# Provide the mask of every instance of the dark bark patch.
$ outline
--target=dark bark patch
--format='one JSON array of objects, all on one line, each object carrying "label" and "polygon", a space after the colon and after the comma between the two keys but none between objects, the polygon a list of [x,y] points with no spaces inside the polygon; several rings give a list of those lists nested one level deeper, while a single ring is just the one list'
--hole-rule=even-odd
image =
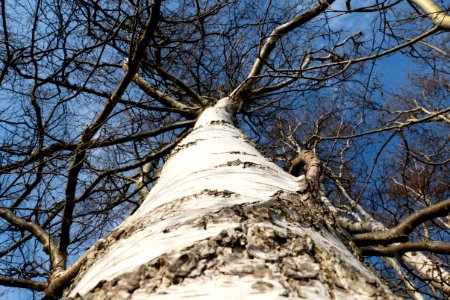
[{"label": "dark bark patch", "polygon": [[175,280],[180,277],[185,277],[197,266],[198,262],[198,256],[191,252],[181,254],[178,258],[168,264],[166,274],[167,277]]},{"label": "dark bark patch", "polygon": [[273,227],[262,226],[258,224],[254,224],[256,225],[250,227],[247,232],[247,251],[251,257],[254,257],[266,260],[273,261],[277,261],[281,258],[289,254],[288,248],[284,247],[287,241],[287,231]]},{"label": "dark bark patch", "polygon": [[283,274],[289,277],[297,279],[312,279],[318,276],[320,271],[320,267],[310,256],[306,254],[296,256],[292,256],[284,258],[281,263],[281,269]]},{"label": "dark bark patch", "polygon": [[227,153],[233,155],[238,155],[249,156],[258,157],[257,155],[245,152],[239,151],[231,151]]},{"label": "dark bark patch", "polygon": [[197,139],[197,140],[183,144],[180,144],[176,146],[168,156],[168,159],[173,156],[177,153],[184,149],[186,149],[197,144],[197,142],[204,140],[205,139]]},{"label": "dark bark patch", "polygon": [[197,195],[203,194],[210,195],[216,197],[230,198],[233,195],[237,195],[236,193],[228,190],[215,190],[205,189],[200,193]]},{"label": "dark bark patch", "polygon": [[201,130],[202,129],[211,126],[222,126],[232,128],[233,130],[237,130],[235,129],[237,128],[228,122],[223,120],[214,120],[212,121],[207,123],[203,125],[196,127],[193,131]]},{"label": "dark bark patch", "polygon": [[229,161],[225,164],[223,164],[215,166],[215,168],[228,167],[239,166],[245,169],[246,168],[253,168],[267,172],[275,173],[278,171],[270,167],[264,165],[249,161],[243,161],[239,159],[235,160]]},{"label": "dark bark patch", "polygon": [[230,124],[230,123],[223,120],[216,120],[212,121],[206,124],[205,126],[229,126],[233,128],[235,127]]},{"label": "dark bark patch", "polygon": [[273,284],[269,282],[262,281],[258,281],[252,285],[251,288],[261,293],[267,292],[268,290],[272,290],[273,288]]}]

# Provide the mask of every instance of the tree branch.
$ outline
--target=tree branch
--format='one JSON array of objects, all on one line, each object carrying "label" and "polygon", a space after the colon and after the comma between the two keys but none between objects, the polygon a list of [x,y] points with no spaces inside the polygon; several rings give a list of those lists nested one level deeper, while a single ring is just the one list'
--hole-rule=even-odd
[{"label": "tree branch", "polygon": [[0,207],[0,217],[20,228],[24,229],[30,232],[43,246],[44,251],[50,255],[51,268],[53,272],[54,269],[60,270],[65,267],[63,265],[65,262],[65,256],[60,252],[58,250],[53,240],[45,230],[36,223],[27,221],[22,218],[18,217],[9,210]]},{"label": "tree branch", "polygon": [[106,103],[102,111],[95,121],[84,130],[79,147],[69,171],[68,180],[66,187],[66,196],[63,217],[60,232],[60,238],[59,251],[62,253],[67,253],[67,248],[70,242],[70,230],[72,222],[72,217],[75,204],[75,195],[78,179],[78,175],[81,169],[85,159],[87,150],[86,143],[92,139],[104,123],[105,123],[132,80],[137,72],[139,64],[143,57],[148,44],[153,33],[156,29],[160,16],[160,12],[161,0],[153,0],[151,15],[148,20],[143,34],[136,48],[136,50],[128,66],[128,69],[116,89]]},{"label": "tree branch", "polygon": [[320,1],[314,8],[275,28],[269,36],[262,47],[256,60],[247,78],[230,94],[230,98],[235,99],[238,101],[243,101],[245,94],[250,92],[253,88],[265,64],[279,39],[284,35],[313,19],[328,8],[335,0],[325,0],[324,2]]},{"label": "tree branch", "polygon": [[433,122],[441,115],[450,112],[450,106],[448,108],[441,110],[421,119],[412,119],[400,124],[396,125],[388,126],[376,129],[369,131],[350,135],[342,136],[323,137],[315,135],[310,139],[317,138],[321,140],[336,140],[349,139],[382,132],[386,131],[395,130],[399,130],[414,124],[429,122]]},{"label": "tree branch", "polygon": [[155,70],[160,76],[169,80],[175,84],[179,87],[189,96],[203,107],[207,106],[208,105],[207,101],[193,90],[184,82],[175,76],[164,69],[159,65],[152,65],[151,68]]},{"label": "tree branch", "polygon": [[37,291],[44,291],[46,287],[47,283],[43,282],[39,282],[33,281],[29,279],[12,278],[8,277],[0,277],[0,285],[12,287],[23,288],[29,289]]},{"label": "tree branch", "polygon": [[71,267],[64,271],[59,273],[56,277],[51,280],[45,288],[44,294],[47,296],[57,297],[61,296],[62,291],[68,284],[78,273],[80,269],[86,261],[88,252],[85,252],[82,257],[79,258]]},{"label": "tree branch", "polygon": [[408,240],[407,235],[410,233],[419,225],[434,218],[446,216],[450,211],[450,199],[437,203],[429,207],[419,210],[412,214],[393,228],[383,231],[360,234],[356,235],[352,240],[356,245],[361,246],[380,244],[386,244]]},{"label": "tree branch", "polygon": [[388,263],[395,271],[403,282],[404,284],[409,290],[408,292],[412,299],[415,300],[424,300],[422,294],[417,291],[417,287],[415,287],[411,281],[403,271],[399,263],[396,259],[388,257],[385,257],[385,259]]},{"label": "tree branch", "polygon": [[150,84],[142,77],[136,73],[133,78],[133,82],[137,85],[146,93],[165,106],[177,109],[186,113],[189,113],[191,109],[187,106],[179,102],[175,99],[164,93],[163,93]]},{"label": "tree branch", "polygon": [[[450,274],[443,268],[440,265],[433,262],[421,252],[417,252],[413,255],[407,252],[400,258],[403,260],[420,275],[423,279],[430,282],[432,286],[446,293],[450,293],[450,285],[445,283],[450,281]],[[387,230],[387,228],[381,223],[377,221],[370,215],[348,194],[342,184],[331,169],[327,168],[332,173],[332,178],[336,183],[339,189],[346,199],[349,201],[350,205],[356,207],[361,214],[368,220],[374,222],[377,226],[379,230]],[[442,280],[438,280],[438,278],[442,278]]]},{"label": "tree branch", "polygon": [[393,257],[400,256],[407,252],[426,251],[441,254],[450,254],[450,243],[439,242],[435,241],[436,242],[409,242],[401,243],[390,245],[386,247],[380,246],[367,247],[361,248],[362,255],[367,256],[382,256]]},{"label": "tree branch", "polygon": [[436,26],[442,29],[446,30],[450,30],[450,16],[449,16],[445,13],[431,0],[408,0],[411,2],[415,4],[422,9],[433,22]]}]

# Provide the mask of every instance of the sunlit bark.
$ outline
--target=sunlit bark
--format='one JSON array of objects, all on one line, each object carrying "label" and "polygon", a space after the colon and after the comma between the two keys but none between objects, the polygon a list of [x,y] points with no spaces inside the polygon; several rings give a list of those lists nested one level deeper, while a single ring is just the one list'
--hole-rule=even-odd
[{"label": "sunlit bark", "polygon": [[72,287],[65,292],[67,298],[92,299],[103,297],[110,299],[142,299],[151,295],[153,299],[209,298],[236,299],[302,297],[314,299],[387,299],[391,297],[375,275],[365,267],[341,240],[334,224],[334,216],[322,206],[314,193],[308,189],[304,176],[294,177],[263,157],[237,128],[233,127],[230,113],[235,109],[226,97],[214,107],[206,109],[197,122],[193,132],[178,145],[163,168],[159,180],[138,210],[128,218],[109,236],[95,244],[89,252],[87,265],[82,268]]}]

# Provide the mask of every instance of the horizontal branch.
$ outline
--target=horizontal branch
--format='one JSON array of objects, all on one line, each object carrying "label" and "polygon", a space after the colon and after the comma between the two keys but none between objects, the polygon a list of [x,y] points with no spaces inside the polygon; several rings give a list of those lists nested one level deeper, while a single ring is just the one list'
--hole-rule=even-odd
[{"label": "horizontal branch", "polygon": [[339,226],[348,231],[352,233],[366,233],[371,232],[382,229],[381,227],[380,229],[380,225],[378,222],[370,221],[353,221],[347,218],[342,217],[338,217],[337,221],[338,221]]},{"label": "horizontal branch", "polygon": [[303,70],[304,72],[312,70],[319,69],[326,67],[330,67],[334,66],[352,64],[362,62],[369,61],[389,55],[395,52],[412,45],[435,33],[441,29],[436,26],[431,29],[415,37],[416,38],[407,39],[408,41],[404,43],[391,48],[382,52],[375,54],[363,57],[352,59],[334,62],[329,63],[320,65],[316,65],[304,68]]},{"label": "horizontal branch", "polygon": [[44,282],[37,282],[29,279],[25,279],[6,277],[0,277],[0,285],[5,286],[20,288],[24,288],[33,290],[38,291],[44,291],[46,287],[47,284]]},{"label": "horizontal branch", "polygon": [[441,254],[450,254],[450,243],[439,242],[409,242],[401,243],[390,245],[386,247],[380,246],[367,247],[361,248],[361,254],[365,256],[382,256],[393,257],[400,256],[407,252],[426,251]]},{"label": "horizontal branch", "polygon": [[[440,290],[445,293],[450,293],[450,286],[445,282],[450,282],[450,273],[440,266],[440,264],[433,261],[420,252],[416,252],[413,254],[406,252],[401,258],[421,276],[425,280],[430,282],[432,286]],[[351,206],[357,208],[358,210],[368,221],[373,222],[379,231],[388,230],[382,223],[378,222],[370,215],[347,193],[339,179],[339,177],[330,168],[326,168],[331,172],[331,177],[336,183],[340,191],[349,202]],[[443,280],[438,280],[438,278],[443,278]]]},{"label": "horizontal branch", "polygon": [[353,239],[356,245],[361,246],[392,243],[403,240],[404,241],[406,236],[412,232],[417,226],[425,222],[433,219],[439,217],[447,216],[450,211],[450,199],[446,200],[417,211],[398,224],[397,226],[388,230],[361,234],[356,235]]},{"label": "horizontal branch", "polygon": [[89,143],[90,147],[88,148],[97,148],[110,146],[119,144],[132,141],[141,141],[150,137],[151,137],[173,130],[193,126],[196,120],[190,120],[188,121],[184,121],[161,127],[155,130],[147,132],[133,134],[112,140],[100,141],[96,141]]},{"label": "horizontal branch", "polygon": [[[99,141],[92,141],[84,143],[83,146],[87,149],[93,149],[111,146],[132,141],[139,141],[176,129],[190,127],[195,123],[195,120],[191,120],[187,121],[184,121],[158,128],[155,130],[146,132],[138,133],[115,139]],[[74,151],[81,145],[77,144],[56,143],[33,152],[29,157],[25,159],[6,166],[0,170],[0,174],[5,174],[16,168],[24,166],[36,161],[46,156],[54,156],[56,152],[65,151]]]},{"label": "horizontal branch", "polygon": [[[408,41],[402,44],[401,44],[379,53],[358,58],[332,62],[324,64],[314,65],[310,66],[310,61],[303,65],[298,69],[278,69],[277,72],[294,73],[292,76],[281,76],[284,77],[290,77],[290,78],[282,82],[273,85],[252,90],[251,93],[260,94],[280,89],[300,78],[308,79],[309,78],[303,75],[306,71],[311,71],[319,69],[342,66],[344,70],[355,64],[378,59],[382,57],[387,56],[395,52],[421,41],[425,38],[439,31],[441,28],[435,25],[435,27],[413,38],[405,39]],[[254,81],[264,76],[259,75],[254,75]],[[343,72],[343,69],[339,72],[328,77],[331,78]],[[244,81],[236,90],[242,86],[248,84]],[[248,77],[246,81],[250,80]],[[326,80],[324,79],[319,79],[317,80]]]},{"label": "horizontal branch", "polygon": [[175,113],[181,115],[182,115],[188,118],[192,118],[197,117],[199,113],[198,114],[197,110],[200,110],[200,108],[196,109],[190,109],[187,111],[184,109],[177,109],[172,107],[162,106],[157,106],[145,104],[137,102],[130,100],[124,100],[122,99],[118,101],[121,104],[128,106],[132,108],[138,108],[146,110],[164,112]]},{"label": "horizontal branch", "polygon": [[354,138],[383,132],[387,131],[403,129],[404,128],[416,124],[428,122],[435,122],[437,117],[443,114],[450,112],[450,106],[448,108],[441,110],[421,119],[416,119],[408,120],[407,122],[396,125],[375,129],[371,131],[364,132],[351,135],[341,136],[327,137],[323,137],[315,135],[310,138],[311,139],[315,138],[321,140],[342,140]]}]

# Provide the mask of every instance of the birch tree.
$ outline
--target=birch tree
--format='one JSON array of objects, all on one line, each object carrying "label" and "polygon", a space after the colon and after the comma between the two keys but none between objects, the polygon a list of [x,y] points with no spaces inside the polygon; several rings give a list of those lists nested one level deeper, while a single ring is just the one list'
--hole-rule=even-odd
[{"label": "birch tree", "polygon": [[[289,3],[230,1],[205,2],[197,1],[76,1],[40,0],[27,2],[2,1],[1,136],[0,152],[2,241],[0,285],[42,292],[45,299],[63,298],[74,299],[220,298],[393,299],[400,295],[422,300],[427,297],[441,298],[449,294],[448,245],[448,183],[442,176],[448,169],[448,137],[442,135],[449,123],[448,86],[445,80],[434,80],[435,88],[423,87],[412,103],[404,91],[385,102],[384,90],[373,77],[376,62],[395,54],[427,63],[437,77],[446,78],[449,20],[444,4],[427,0],[367,2],[325,0]],[[377,167],[386,172],[403,168],[402,176],[378,175]],[[379,162],[386,151],[400,163],[386,164]],[[436,132],[423,141],[419,137],[422,129]],[[420,184],[429,176],[436,178],[431,187]],[[388,178],[380,190],[373,178]],[[389,144],[401,139],[401,152]],[[388,194],[375,202],[370,195]],[[355,114],[347,114],[348,107],[353,107]],[[367,168],[366,160],[374,160]]]}]

